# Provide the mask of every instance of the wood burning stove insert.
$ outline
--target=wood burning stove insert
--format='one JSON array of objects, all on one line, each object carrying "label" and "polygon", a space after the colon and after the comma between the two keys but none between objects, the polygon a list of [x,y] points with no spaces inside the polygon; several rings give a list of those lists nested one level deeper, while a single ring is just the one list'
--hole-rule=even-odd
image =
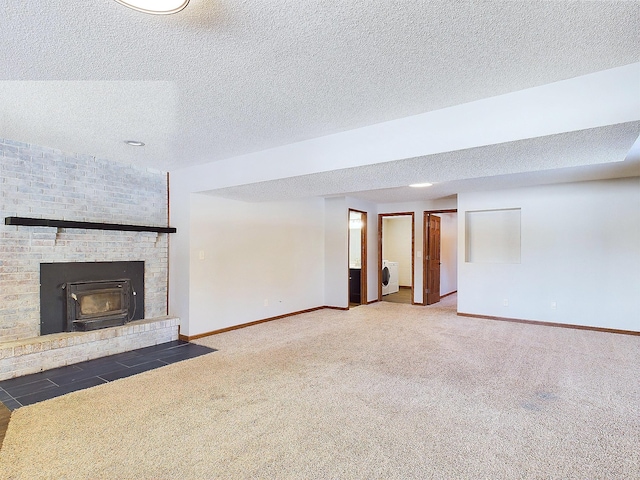
[{"label": "wood burning stove insert", "polygon": [[115,326],[143,318],[145,309],[144,261],[118,261],[116,262],[82,262],[40,263],[40,335],[73,331],[84,331]]},{"label": "wood burning stove insert", "polygon": [[65,285],[66,297],[67,331],[87,331],[122,325],[130,321],[129,308],[133,297],[135,313],[135,298],[136,292],[132,290],[130,279],[118,279],[120,280],[108,281],[71,282]]}]

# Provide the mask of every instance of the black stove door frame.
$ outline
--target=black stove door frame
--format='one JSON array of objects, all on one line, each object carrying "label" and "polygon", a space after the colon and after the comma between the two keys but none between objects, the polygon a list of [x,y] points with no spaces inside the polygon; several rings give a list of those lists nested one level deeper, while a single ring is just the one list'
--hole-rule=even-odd
[{"label": "black stove door frame", "polygon": [[66,308],[66,293],[63,287],[66,283],[108,280],[127,278],[131,279],[131,284],[135,297],[130,301],[129,317],[132,321],[144,318],[144,298],[145,284],[144,279],[145,261],[117,261],[115,262],[68,262],[40,263],[40,335],[65,332],[67,327]]},{"label": "black stove door frame", "polygon": [[[66,293],[66,314],[67,320],[66,331],[84,331],[102,328],[109,326],[121,325],[129,321],[129,315],[130,299],[132,296],[131,283],[130,279],[117,279],[119,280],[107,281],[73,282],[67,283],[65,287]],[[102,293],[117,293],[120,298],[120,309],[112,310],[108,312],[85,315],[80,311],[80,307],[83,296]]]}]

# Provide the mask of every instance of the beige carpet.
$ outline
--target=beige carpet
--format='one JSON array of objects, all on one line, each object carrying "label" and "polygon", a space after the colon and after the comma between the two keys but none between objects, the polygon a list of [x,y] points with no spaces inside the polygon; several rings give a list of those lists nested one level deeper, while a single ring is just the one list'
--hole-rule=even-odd
[{"label": "beige carpet", "polygon": [[104,479],[369,478],[487,478],[628,479],[640,477],[640,429],[639,394],[640,337],[456,317],[454,295],[432,308],[383,302],[346,311],[321,310],[211,337],[198,342],[217,348],[217,352],[14,411],[0,455],[0,478]]}]

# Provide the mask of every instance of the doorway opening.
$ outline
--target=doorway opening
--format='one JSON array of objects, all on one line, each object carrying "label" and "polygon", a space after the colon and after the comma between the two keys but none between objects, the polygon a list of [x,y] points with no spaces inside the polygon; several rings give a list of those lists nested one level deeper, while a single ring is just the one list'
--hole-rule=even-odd
[{"label": "doorway opening", "polygon": [[349,235],[348,239],[349,259],[349,308],[355,307],[367,303],[367,244],[366,240],[367,236],[367,213],[359,210],[349,209]]},{"label": "doorway opening", "polygon": [[443,298],[457,292],[457,209],[444,210],[424,211],[423,250],[424,254],[423,273],[423,305],[431,305],[437,303]]},{"label": "doorway opening", "polygon": [[415,227],[415,217],[413,212],[390,213],[379,214],[378,219],[378,300],[399,303],[415,304],[413,287],[414,283]]}]

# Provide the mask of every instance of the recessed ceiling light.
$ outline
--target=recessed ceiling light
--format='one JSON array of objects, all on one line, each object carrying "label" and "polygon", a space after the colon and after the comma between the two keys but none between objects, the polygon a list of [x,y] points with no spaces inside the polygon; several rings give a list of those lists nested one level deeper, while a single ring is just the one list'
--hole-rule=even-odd
[{"label": "recessed ceiling light", "polygon": [[190,0],[115,0],[119,3],[135,10],[146,13],[153,14],[170,14],[179,12],[186,7]]},{"label": "recessed ceiling light", "polygon": [[415,188],[419,188],[428,187],[434,185],[431,183],[415,183],[417,184],[412,184],[408,186]]},{"label": "recessed ceiling light", "polygon": [[144,143],[140,141],[129,140],[125,141],[126,144],[132,146],[145,146],[145,143]]}]

